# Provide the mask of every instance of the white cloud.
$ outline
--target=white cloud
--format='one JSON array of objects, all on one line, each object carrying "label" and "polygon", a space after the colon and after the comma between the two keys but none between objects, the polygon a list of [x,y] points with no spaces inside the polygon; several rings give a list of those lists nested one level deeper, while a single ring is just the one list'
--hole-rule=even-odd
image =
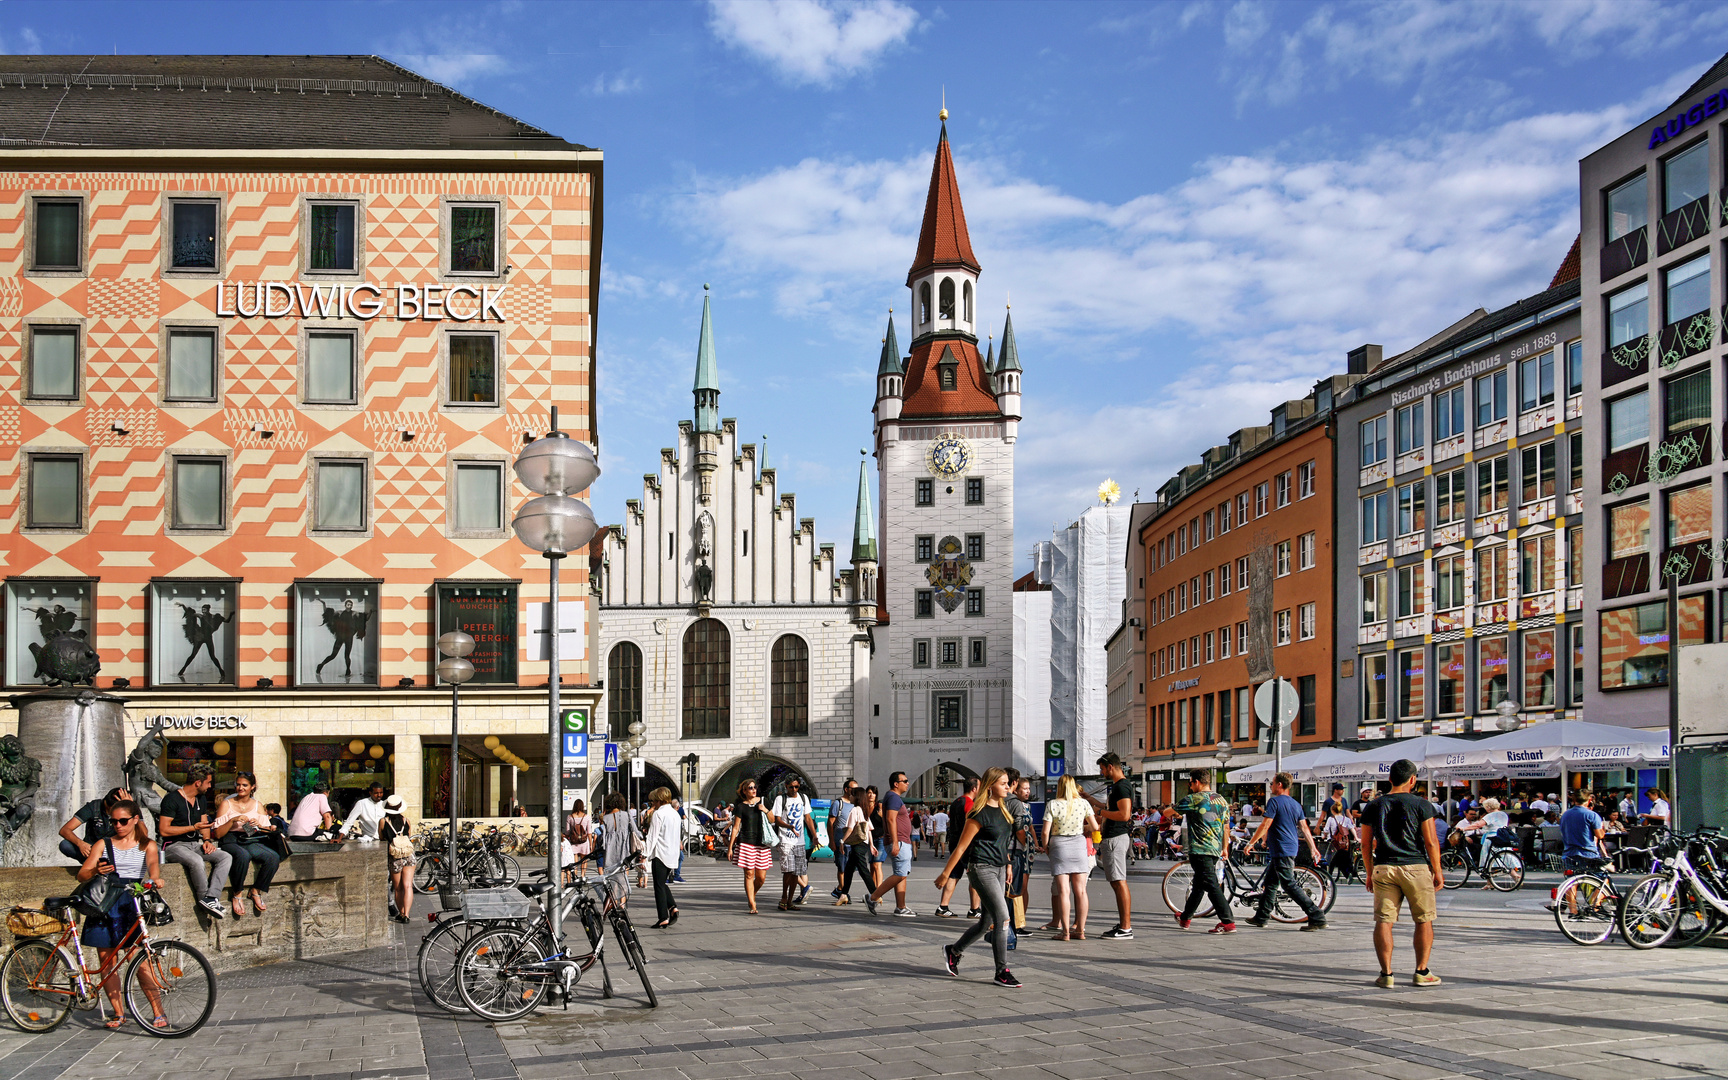
[{"label": "white cloud", "polygon": [[399,54],[393,57],[403,65],[433,81],[449,86],[456,86],[473,79],[503,71],[507,66],[505,58],[499,54],[479,53]]},{"label": "white cloud", "polygon": [[595,96],[616,95],[632,93],[642,88],[642,80],[638,77],[632,77],[625,71],[609,78],[603,73],[599,74],[589,88],[589,93]]},{"label": "white cloud", "polygon": [[826,85],[869,68],[885,50],[905,40],[919,20],[916,10],[898,0],[711,0],[711,29],[721,41],[757,56],[790,83]]},{"label": "white cloud", "polygon": [[40,36],[31,28],[23,28],[16,32],[16,37],[0,36],[0,54],[41,54],[43,47]]}]

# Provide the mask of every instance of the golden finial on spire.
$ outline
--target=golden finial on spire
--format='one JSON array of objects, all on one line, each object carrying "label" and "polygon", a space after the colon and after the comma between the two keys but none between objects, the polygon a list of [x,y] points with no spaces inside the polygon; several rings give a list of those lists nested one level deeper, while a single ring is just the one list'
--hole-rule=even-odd
[{"label": "golden finial on spire", "polygon": [[939,113],[939,120],[945,122],[948,118],[948,112],[945,103],[945,84],[942,89],[942,102],[941,109]]},{"label": "golden finial on spire", "polygon": [[1005,308],[1011,310],[1011,293],[1005,290]]}]

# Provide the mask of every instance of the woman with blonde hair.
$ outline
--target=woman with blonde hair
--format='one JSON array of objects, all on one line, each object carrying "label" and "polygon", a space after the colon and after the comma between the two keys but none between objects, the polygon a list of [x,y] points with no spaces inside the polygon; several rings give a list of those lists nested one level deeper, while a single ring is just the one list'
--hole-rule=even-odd
[{"label": "woman with blonde hair", "polygon": [[1001,987],[1018,988],[1022,985],[1006,967],[1007,935],[1011,922],[1006,893],[1009,845],[1014,833],[1014,821],[1006,805],[1010,784],[1007,770],[997,766],[987,770],[980,786],[979,795],[950,856],[934,883],[941,890],[966,852],[972,853],[966,865],[971,886],[980,895],[981,917],[971,925],[954,945],[944,946],[945,969],[955,977],[963,951],[989,930],[996,970],[994,982]]},{"label": "woman with blonde hair", "polygon": [[644,854],[651,862],[653,886],[659,920],[652,928],[665,929],[677,920],[678,911],[674,904],[670,882],[678,865],[680,849],[679,840],[680,820],[676,811],[671,805],[674,797],[670,789],[662,786],[653,790],[649,797],[650,812],[647,832],[644,842]]},{"label": "woman with blonde hair", "polygon": [[[1090,805],[1082,796],[1078,784],[1071,775],[1063,775],[1059,781],[1057,797],[1047,803],[1044,814],[1043,841],[1050,858],[1055,906],[1056,941],[1085,940],[1084,930],[1089,911],[1086,882],[1090,869],[1086,848],[1086,835],[1100,829]],[[1073,915],[1070,919],[1070,891],[1073,895]]]}]

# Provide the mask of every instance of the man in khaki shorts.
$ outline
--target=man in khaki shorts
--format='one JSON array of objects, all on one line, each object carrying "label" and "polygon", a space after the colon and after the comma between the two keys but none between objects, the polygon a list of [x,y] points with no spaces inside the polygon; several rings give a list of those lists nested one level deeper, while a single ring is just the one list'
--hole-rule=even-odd
[{"label": "man in khaki shorts", "polygon": [[1390,768],[1391,791],[1369,803],[1362,813],[1359,827],[1367,886],[1375,899],[1374,945],[1381,971],[1375,984],[1386,989],[1397,985],[1390,968],[1394,946],[1392,927],[1398,918],[1400,906],[1407,903],[1415,926],[1413,941],[1416,963],[1412,984],[1419,987],[1439,985],[1442,980],[1429,971],[1436,907],[1436,891],[1443,888],[1439,845],[1432,822],[1436,816],[1432,802],[1413,794],[1417,766],[1408,759],[1399,759]]}]

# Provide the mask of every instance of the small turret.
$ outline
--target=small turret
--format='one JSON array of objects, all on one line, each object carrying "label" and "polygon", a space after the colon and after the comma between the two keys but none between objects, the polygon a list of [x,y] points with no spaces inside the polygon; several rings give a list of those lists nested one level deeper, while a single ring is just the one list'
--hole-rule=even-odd
[{"label": "small turret", "polygon": [[1017,434],[1017,422],[1020,417],[1021,403],[1021,382],[1022,370],[1011,320],[1011,304],[1005,317],[1003,349],[999,355],[994,374],[995,391],[998,408],[1007,420],[1007,439],[1012,442]]},{"label": "small turret", "polygon": [[717,468],[721,426],[718,410],[719,386],[712,331],[708,287],[705,283],[697,362],[694,382],[696,462],[700,478],[699,498],[704,504],[710,500],[712,493],[712,476]]},{"label": "small turret", "polygon": [[904,385],[905,372],[897,340],[897,336],[892,309],[890,309],[878,367],[878,396],[876,414],[878,423],[899,418]]},{"label": "small turret", "polygon": [[876,577],[878,565],[878,546],[875,534],[875,524],[869,490],[867,451],[861,450],[860,472],[856,500],[852,558],[854,590],[852,620],[861,626],[873,625],[876,621]]}]

